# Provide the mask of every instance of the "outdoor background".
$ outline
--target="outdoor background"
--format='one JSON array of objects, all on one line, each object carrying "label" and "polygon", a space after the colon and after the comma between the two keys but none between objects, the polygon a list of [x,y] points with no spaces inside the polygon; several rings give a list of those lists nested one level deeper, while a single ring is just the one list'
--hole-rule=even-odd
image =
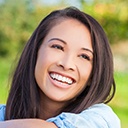
[{"label": "outdoor background", "polygon": [[113,109],[120,119],[121,120],[122,128],[128,128],[128,0],[0,0],[0,104],[6,104],[7,94],[8,96],[9,84],[8,79],[12,71],[15,66],[16,62],[15,58],[20,54],[26,42],[29,38],[32,33],[42,19],[53,10],[63,8],[69,6],[75,6],[96,18],[98,22],[102,25],[110,41],[110,42],[114,56],[115,80],[116,80],[117,88],[116,94],[113,100],[109,104]]}]

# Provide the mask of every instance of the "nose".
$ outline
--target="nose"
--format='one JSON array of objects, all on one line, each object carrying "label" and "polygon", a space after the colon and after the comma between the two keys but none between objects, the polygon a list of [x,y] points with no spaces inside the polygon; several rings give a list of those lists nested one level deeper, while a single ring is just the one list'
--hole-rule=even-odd
[{"label": "nose", "polygon": [[64,69],[65,70],[69,70],[73,71],[77,68],[76,67],[73,57],[69,55],[63,57],[57,62],[57,66],[58,66]]}]

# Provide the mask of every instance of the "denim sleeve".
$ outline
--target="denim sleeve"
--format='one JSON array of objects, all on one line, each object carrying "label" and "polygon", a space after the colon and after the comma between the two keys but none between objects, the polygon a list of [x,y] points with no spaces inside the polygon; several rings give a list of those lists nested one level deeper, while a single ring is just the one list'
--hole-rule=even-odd
[{"label": "denim sleeve", "polygon": [[46,121],[51,122],[55,123],[55,125],[59,128],[121,128],[120,124],[120,120],[119,119],[110,107],[104,104],[97,104],[90,107],[79,114],[69,113],[62,113],[56,117],[51,118]]},{"label": "denim sleeve", "polygon": [[5,105],[0,105],[0,121],[4,121],[5,111]]}]

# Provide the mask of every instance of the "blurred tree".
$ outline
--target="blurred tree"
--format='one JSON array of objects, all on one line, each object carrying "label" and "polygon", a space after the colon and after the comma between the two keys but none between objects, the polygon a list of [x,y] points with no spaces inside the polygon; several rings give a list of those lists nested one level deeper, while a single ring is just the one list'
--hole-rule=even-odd
[{"label": "blurred tree", "polygon": [[15,0],[2,0],[4,1],[0,3],[0,13],[1,11],[0,19],[1,23],[0,24],[0,57],[12,56],[16,54],[18,50],[22,49],[24,45],[34,30],[36,26],[37,26],[41,19],[53,10],[60,7],[57,6],[59,5],[50,6],[42,5],[44,4],[36,0],[23,0],[19,1]]},{"label": "blurred tree", "polygon": [[92,1],[86,0],[80,0],[81,4],[81,6],[82,10],[90,14],[96,18],[98,20],[105,30],[109,38],[110,42],[111,43],[115,43],[120,41],[121,40],[128,40],[128,12],[128,0],[112,0],[114,1],[108,0],[107,1],[101,0],[90,0]]},{"label": "blurred tree", "polygon": [[[61,1],[57,5],[51,6],[53,5],[44,5],[42,1],[41,4],[39,1],[35,0],[24,0],[20,1],[14,0],[3,0],[0,4],[0,52],[0,56],[10,56],[10,57],[17,53],[18,50],[22,49],[24,45],[42,18],[52,11],[52,10],[65,7],[65,5],[68,6],[66,2],[63,0],[59,0]],[[117,0],[109,1],[111,0],[106,1],[102,0],[79,0],[79,1],[81,5],[81,9],[93,16],[99,21],[105,30],[109,38],[111,43],[114,43],[120,40],[128,39],[128,21],[127,6],[128,0]]]},{"label": "blurred tree", "polygon": [[18,0],[5,0],[0,6],[0,13],[1,11],[0,20],[1,21],[0,28],[0,55],[3,56],[12,54],[13,51],[14,53],[19,46],[20,48],[20,45],[23,45],[23,41],[24,43],[30,34],[29,33],[33,27],[32,28],[31,22],[32,12],[27,4],[28,0],[16,1]]}]

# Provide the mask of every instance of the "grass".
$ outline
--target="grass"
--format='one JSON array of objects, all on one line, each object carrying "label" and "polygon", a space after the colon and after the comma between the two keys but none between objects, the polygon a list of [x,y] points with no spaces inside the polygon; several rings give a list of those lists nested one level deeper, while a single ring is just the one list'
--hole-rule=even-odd
[{"label": "grass", "polygon": [[128,92],[127,94],[128,86],[128,71],[127,73],[125,72],[116,72],[115,75],[116,84],[117,84],[116,94],[114,98],[110,104],[110,107],[111,105],[113,109],[116,113],[120,119],[121,121],[122,128],[128,128],[128,100],[127,102],[128,98]]},{"label": "grass", "polygon": [[8,83],[8,78],[11,65],[11,60],[9,59],[5,59],[1,58],[3,59],[0,58],[0,104],[4,104],[6,101],[8,93],[8,85],[7,87]]},{"label": "grass", "polygon": [[[117,89],[116,94],[114,98],[109,104],[113,109],[120,119],[121,121],[122,128],[128,128],[128,101],[127,103],[128,97],[128,92],[127,94],[128,88],[128,71],[127,73],[125,72],[116,72],[115,74],[115,78],[117,86]],[[0,104],[5,104],[6,102],[7,97],[8,93],[8,88],[7,86],[8,82],[8,78],[11,66],[12,60],[10,59],[1,59],[0,57]]]}]

